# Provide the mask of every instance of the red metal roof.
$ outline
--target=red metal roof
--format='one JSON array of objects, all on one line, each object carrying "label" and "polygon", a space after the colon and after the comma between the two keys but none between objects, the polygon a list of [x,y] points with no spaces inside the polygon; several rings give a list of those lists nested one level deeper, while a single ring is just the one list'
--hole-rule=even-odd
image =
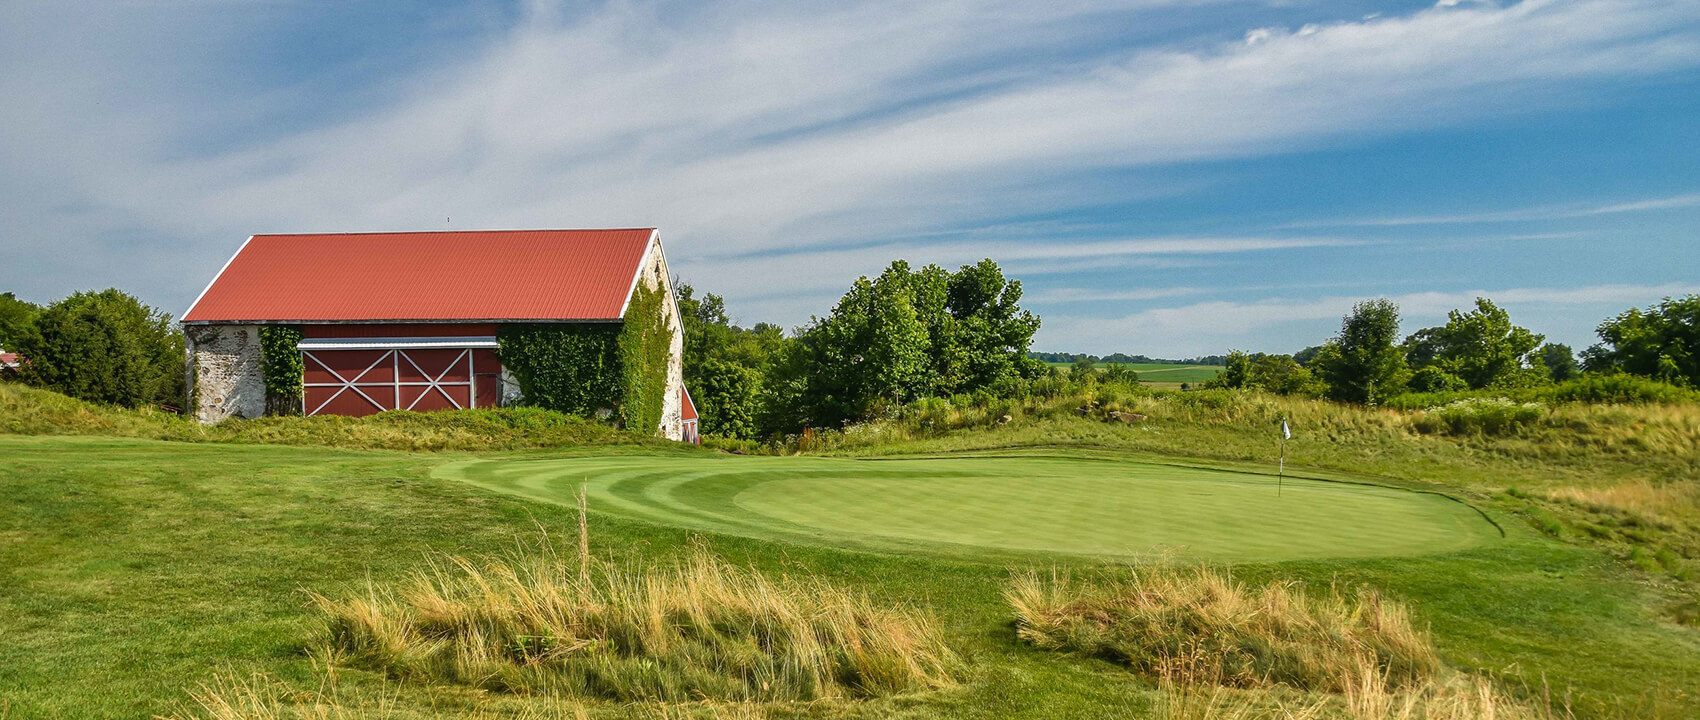
[{"label": "red metal roof", "polygon": [[523,320],[611,320],[620,318],[654,229],[612,229],[256,235],[249,239],[185,314],[183,322],[316,322]]},{"label": "red metal roof", "polygon": [[7,352],[0,352],[0,367],[16,367],[20,365],[18,354]]}]

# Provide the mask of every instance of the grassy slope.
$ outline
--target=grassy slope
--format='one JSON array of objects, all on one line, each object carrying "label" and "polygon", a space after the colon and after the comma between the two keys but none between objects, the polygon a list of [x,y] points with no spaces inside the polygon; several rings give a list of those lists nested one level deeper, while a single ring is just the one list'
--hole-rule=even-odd
[{"label": "grassy slope", "polygon": [[[501,552],[536,523],[566,531],[568,511],[429,476],[428,468],[453,457],[240,445],[220,446],[109,439],[0,437],[0,700],[15,717],[136,717],[169,711],[193,687],[220,672],[264,671],[308,690],[320,683],[311,660],[300,653],[317,627],[299,590],[396,579],[419,564],[426,551]],[[1514,525],[1508,543],[1442,556],[1241,566],[1236,572],[1251,579],[1295,576],[1315,583],[1368,581],[1410,602],[1420,623],[1432,624],[1444,656],[1455,664],[1575,689],[1582,709],[1635,702],[1651,689],[1665,696],[1668,718],[1700,712],[1700,701],[1688,693],[1700,675],[1700,647],[1694,632],[1659,622],[1648,609],[1649,598],[1623,569],[1595,550],[1553,543]],[[879,599],[917,604],[942,617],[951,642],[973,661],[972,677],[961,689],[859,706],[810,707],[812,715],[852,717],[1138,717],[1153,697],[1149,686],[1104,663],[1056,656],[1018,646],[999,592],[1008,573],[1003,567],[931,557],[860,553],[708,535],[711,550],[780,573],[806,571],[867,590]],[[685,532],[598,514],[592,521],[596,551],[619,556],[671,555],[691,540]],[[385,684],[364,673],[342,672],[343,696],[392,696],[401,718],[483,701],[467,692]],[[623,706],[594,706],[593,715],[625,715]]]}]

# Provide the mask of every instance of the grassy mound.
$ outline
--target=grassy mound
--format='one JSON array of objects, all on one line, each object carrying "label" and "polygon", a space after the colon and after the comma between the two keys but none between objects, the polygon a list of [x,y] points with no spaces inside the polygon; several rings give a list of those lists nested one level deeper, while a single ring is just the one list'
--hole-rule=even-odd
[{"label": "grassy mound", "polygon": [[930,622],[911,612],[877,607],[864,597],[811,581],[773,580],[757,572],[731,567],[702,552],[673,563],[640,569],[595,562],[567,563],[544,551],[478,563],[454,558],[418,574],[401,586],[338,598],[314,597],[329,622],[327,650],[353,664],[410,680],[468,685],[487,690],[557,694],[624,701],[778,701],[870,697],[937,688],[950,684],[957,660]]},{"label": "grassy mound", "polygon": [[150,409],[133,410],[88,403],[56,393],[12,383],[0,383],[0,433],[27,435],[84,435],[218,443],[256,443],[418,451],[526,449],[591,445],[664,443],[658,440],[566,414],[531,408],[509,408],[430,412],[391,411],[360,418],[336,416],[272,417],[249,420],[230,420],[207,426],[182,416]]},{"label": "grassy mound", "polygon": [[1254,591],[1209,568],[1184,570],[1154,567],[1121,574],[1107,574],[1097,582],[1079,582],[1060,576],[1045,578],[1033,573],[1018,575],[1004,594],[1016,617],[1019,638],[1041,648],[1076,652],[1125,664],[1144,674],[1186,685],[1209,684],[1248,687],[1282,684],[1304,690],[1343,692],[1356,686],[1367,671],[1383,686],[1412,686],[1431,680],[1442,666],[1426,636],[1414,629],[1403,607],[1367,589],[1350,598],[1334,593],[1314,597],[1289,584],[1271,584]]}]

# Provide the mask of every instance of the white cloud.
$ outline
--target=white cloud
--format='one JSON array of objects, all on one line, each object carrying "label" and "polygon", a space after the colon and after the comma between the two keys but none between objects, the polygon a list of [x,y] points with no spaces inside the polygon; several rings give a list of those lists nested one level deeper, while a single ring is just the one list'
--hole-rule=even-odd
[{"label": "white cloud", "polygon": [[[989,254],[1038,273],[1103,262],[1178,262],[1213,253],[1320,247],[1315,241],[1247,238],[1080,241],[996,238],[970,243],[878,243],[967,223],[1169,192],[1151,185],[1099,183],[1096,170],[1269,154],[1318,145],[1338,137],[1444,126],[1541,105],[1546,91],[1598,79],[1647,76],[1700,65],[1700,4],[1636,0],[1526,0],[1512,5],[1461,7],[1260,33],[1258,41],[1105,51],[1083,58],[1058,52],[1110,39],[1100,18],[1188,3],[1152,0],[1108,8],[1098,3],[864,2],[811,12],[798,5],[742,2],[710,6],[618,2],[574,15],[550,2],[464,60],[375,86],[325,119],[291,130],[264,123],[280,109],[313,102],[312,87],[249,89],[216,70],[241,48],[240,34],[205,48],[181,16],[141,14],[123,23],[103,8],[11,25],[0,88],[12,99],[0,110],[0,189],[13,198],[0,224],[0,264],[41,270],[15,280],[55,293],[92,284],[122,284],[177,304],[188,299],[243,235],[262,231],[430,228],[453,216],[453,227],[662,226],[678,270],[734,299],[830,296],[853,273],[875,271],[894,255],[953,263]],[[793,307],[779,321],[802,319]]]}]

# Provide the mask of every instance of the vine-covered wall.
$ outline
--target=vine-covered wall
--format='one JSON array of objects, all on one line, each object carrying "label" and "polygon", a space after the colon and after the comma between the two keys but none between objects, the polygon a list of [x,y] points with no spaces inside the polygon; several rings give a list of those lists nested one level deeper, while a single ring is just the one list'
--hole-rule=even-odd
[{"label": "vine-covered wall", "polygon": [[497,328],[498,359],[519,385],[523,404],[589,417],[604,409],[612,411],[618,407],[622,387],[619,383],[621,360],[618,350],[619,326],[570,324],[506,324]]},{"label": "vine-covered wall", "polygon": [[664,311],[666,291],[639,283],[620,325],[573,324],[511,324],[498,327],[498,359],[519,384],[523,404],[594,418],[606,409],[622,427],[654,433],[660,423],[668,385],[671,333]]},{"label": "vine-covered wall", "polygon": [[294,326],[269,325],[259,327],[262,372],[266,393],[266,414],[272,415],[297,414],[301,412],[303,373],[303,358],[298,346],[303,336],[301,329]]},{"label": "vine-covered wall", "polygon": [[627,308],[619,339],[619,348],[623,366],[622,374],[623,400],[620,410],[623,426],[630,428],[642,428],[652,432],[659,427],[666,398],[672,335],[665,313],[666,293],[662,288],[639,283]]}]

